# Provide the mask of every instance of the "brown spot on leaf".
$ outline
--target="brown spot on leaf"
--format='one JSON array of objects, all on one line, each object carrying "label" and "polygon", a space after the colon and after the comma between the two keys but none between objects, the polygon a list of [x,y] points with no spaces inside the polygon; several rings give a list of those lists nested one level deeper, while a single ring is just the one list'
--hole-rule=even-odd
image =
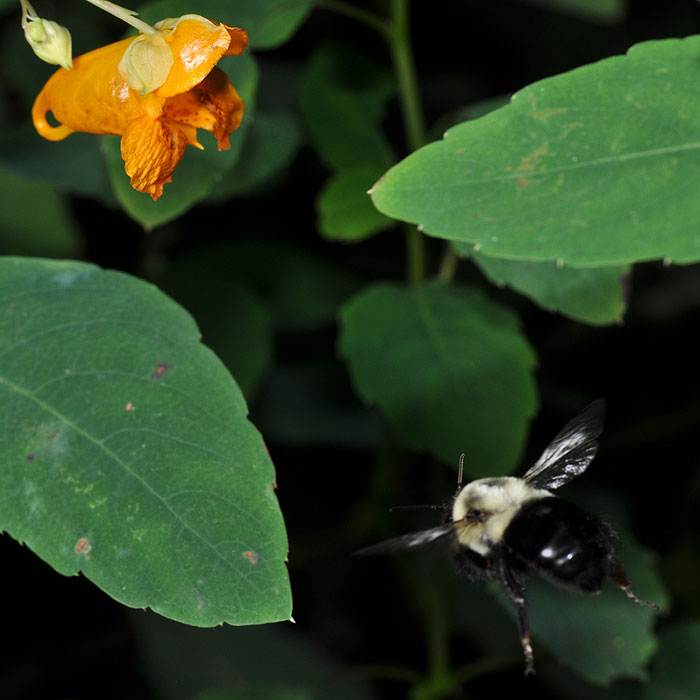
[{"label": "brown spot on leaf", "polygon": [[54,432],[45,436],[46,441],[47,440],[52,440],[59,435],[61,431],[61,427],[57,427],[54,431]]},{"label": "brown spot on leaf", "polygon": [[171,365],[164,363],[159,363],[156,367],[153,375],[155,379],[158,379],[165,375],[171,368]]},{"label": "brown spot on leaf", "polygon": [[260,558],[255,552],[251,551],[245,551],[247,552],[243,552],[243,556],[248,559],[251,563],[255,564],[259,562]]},{"label": "brown spot on leaf", "polygon": [[30,462],[34,460],[35,458],[35,454],[31,453],[30,453],[26,455],[26,461]]},{"label": "brown spot on leaf", "polygon": [[128,402],[125,407],[125,409],[127,412],[135,410],[135,408],[132,402]]},{"label": "brown spot on leaf", "polygon": [[80,555],[87,556],[91,550],[91,546],[87,538],[80,538],[76,544],[75,548],[75,552]]}]

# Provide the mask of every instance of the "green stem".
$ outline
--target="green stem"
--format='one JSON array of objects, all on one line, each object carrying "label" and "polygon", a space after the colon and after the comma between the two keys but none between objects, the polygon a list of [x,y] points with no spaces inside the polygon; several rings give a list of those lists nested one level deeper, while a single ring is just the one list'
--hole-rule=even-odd
[{"label": "green stem", "polygon": [[449,242],[446,242],[446,247],[440,266],[438,273],[438,279],[444,282],[450,282],[454,277],[459,260],[458,256],[450,246]]},{"label": "green stem", "polygon": [[[387,22],[371,12],[358,8],[343,0],[319,0],[318,6],[331,10],[365,24],[373,29],[385,39],[389,46],[395,71],[408,151],[415,151],[426,143],[426,133],[418,86],[410,34],[409,9],[409,0],[390,0],[390,18]],[[406,276],[410,284],[419,285],[425,278],[425,237],[413,226],[405,226],[405,232],[407,267]]]},{"label": "green stem", "polygon": [[415,151],[426,143],[426,134],[420,98],[410,33],[409,10],[408,0],[391,0],[391,30],[389,34],[390,46],[398,83],[399,96],[405,127],[406,139],[410,151]]},{"label": "green stem", "polygon": [[[411,40],[410,29],[408,0],[391,0],[391,24],[388,38],[398,85],[399,99],[403,116],[406,140],[409,150],[413,152],[425,144],[426,138],[424,119],[419,95],[417,78]],[[407,277],[410,284],[417,285],[425,279],[425,240],[423,235],[415,226],[406,226]]]},{"label": "green stem", "polygon": [[148,35],[154,35],[158,33],[153,27],[135,17],[135,12],[126,8],[121,7],[107,0],[88,0],[86,1],[118,18],[137,29],[140,33]]},{"label": "green stem", "polygon": [[450,667],[449,648],[449,634],[444,599],[437,590],[437,586],[433,584],[428,587],[430,600],[427,635],[428,653],[428,676],[429,682],[438,698],[454,684]]},{"label": "green stem", "polygon": [[425,242],[423,234],[414,226],[410,224],[404,225],[407,263],[406,277],[409,283],[414,286],[418,286],[422,283],[426,276],[425,267]]}]

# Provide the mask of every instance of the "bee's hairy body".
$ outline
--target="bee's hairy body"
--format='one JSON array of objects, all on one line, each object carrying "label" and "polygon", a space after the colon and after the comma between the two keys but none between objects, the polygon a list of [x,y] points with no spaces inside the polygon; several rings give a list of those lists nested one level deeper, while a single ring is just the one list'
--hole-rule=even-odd
[{"label": "bee's hairy body", "polygon": [[533,500],[552,496],[549,491],[531,487],[520,478],[514,477],[499,477],[479,479],[471,482],[461,490],[454,500],[452,508],[452,520],[459,524],[456,528],[456,536],[460,544],[483,556],[487,556],[493,547],[502,540],[504,533],[517,513],[524,504]]}]

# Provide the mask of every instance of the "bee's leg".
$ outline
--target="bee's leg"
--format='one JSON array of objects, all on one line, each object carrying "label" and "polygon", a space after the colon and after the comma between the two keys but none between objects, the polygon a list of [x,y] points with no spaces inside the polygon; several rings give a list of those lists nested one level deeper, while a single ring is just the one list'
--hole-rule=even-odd
[{"label": "bee's leg", "polygon": [[609,575],[617,586],[631,599],[635,602],[643,606],[651,607],[658,610],[660,608],[657,604],[640,599],[631,589],[631,582],[625,570],[619,561],[613,558],[609,563]]},{"label": "bee's leg", "polygon": [[494,558],[494,564],[500,581],[509,597],[517,608],[520,640],[525,660],[525,675],[535,674],[534,655],[524,592],[524,587],[517,579],[506,558],[501,555]]}]

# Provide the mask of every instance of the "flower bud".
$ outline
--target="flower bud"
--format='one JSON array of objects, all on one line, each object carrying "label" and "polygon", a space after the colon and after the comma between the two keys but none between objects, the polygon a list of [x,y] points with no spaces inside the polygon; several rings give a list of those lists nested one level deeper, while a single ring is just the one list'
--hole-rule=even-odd
[{"label": "flower bud", "polygon": [[173,64],[173,57],[171,48],[165,39],[159,35],[139,35],[128,47],[118,65],[118,69],[121,75],[130,87],[144,95],[157,89],[165,83]]},{"label": "flower bud", "polygon": [[42,60],[53,65],[59,65],[68,70],[72,67],[72,38],[68,29],[52,21],[39,18],[31,18],[25,26],[25,37],[35,54]]}]

